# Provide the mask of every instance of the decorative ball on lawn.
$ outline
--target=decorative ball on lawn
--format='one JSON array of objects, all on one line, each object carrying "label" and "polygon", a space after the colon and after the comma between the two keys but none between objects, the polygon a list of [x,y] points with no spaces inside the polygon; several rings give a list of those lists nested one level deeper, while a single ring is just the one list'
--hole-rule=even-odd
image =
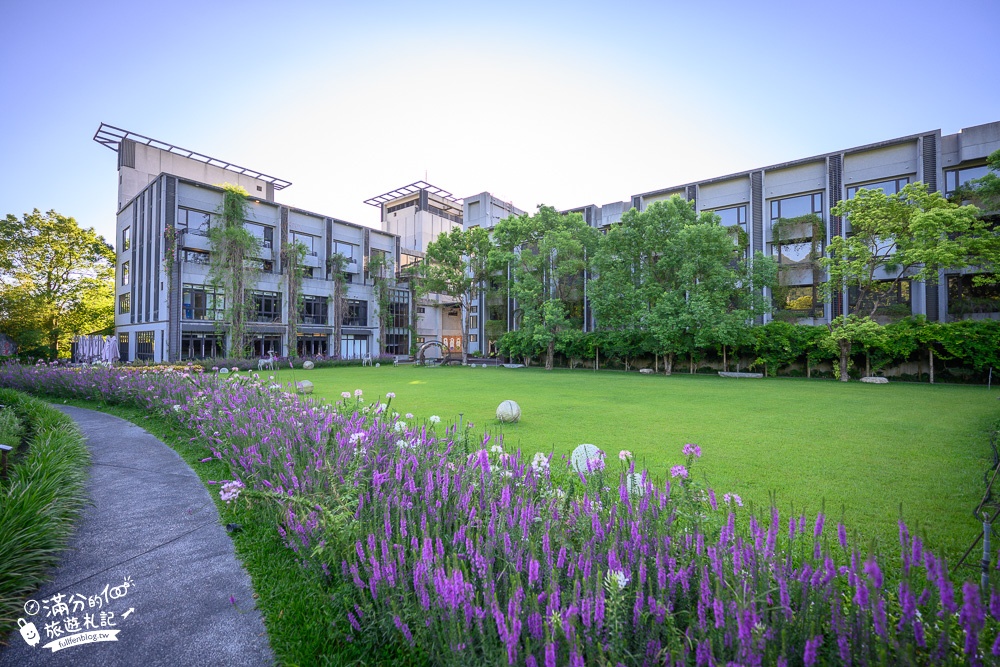
[{"label": "decorative ball on lawn", "polygon": [[605,454],[601,449],[592,444],[582,444],[575,448],[570,457],[570,464],[573,470],[579,473],[587,474],[605,469]]},{"label": "decorative ball on lawn", "polygon": [[221,375],[228,375],[230,371],[229,370],[228,368],[224,367],[222,367],[219,371],[220,376]]},{"label": "decorative ball on lawn", "polygon": [[302,368],[305,370],[311,370],[314,368],[314,364],[312,361],[308,360],[303,363]]},{"label": "decorative ball on lawn", "polygon": [[507,423],[514,423],[519,421],[521,414],[520,406],[514,400],[504,400],[498,407],[496,411],[496,416],[499,421]]},{"label": "decorative ball on lawn", "polygon": [[307,380],[304,380],[296,382],[296,392],[303,394],[308,394],[312,393],[314,387],[313,383]]}]

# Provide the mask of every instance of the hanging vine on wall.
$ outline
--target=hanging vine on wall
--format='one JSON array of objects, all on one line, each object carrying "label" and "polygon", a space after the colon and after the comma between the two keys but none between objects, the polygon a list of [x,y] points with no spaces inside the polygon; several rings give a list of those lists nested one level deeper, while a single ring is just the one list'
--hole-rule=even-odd
[{"label": "hanging vine on wall", "polygon": [[286,283],[288,298],[288,337],[289,357],[297,356],[297,339],[299,314],[302,309],[304,298],[301,293],[302,283],[305,273],[305,268],[302,263],[307,254],[307,249],[305,245],[299,242],[293,242],[284,245],[281,251],[281,265],[286,268]]},{"label": "hanging vine on wall", "polygon": [[167,290],[169,294],[175,262],[177,246],[177,231],[175,226],[171,225],[166,225],[164,231],[164,237],[165,243],[163,265],[165,273],[167,277]]},{"label": "hanging vine on wall", "polygon": [[228,357],[243,358],[246,353],[246,335],[252,307],[251,289],[259,271],[257,263],[260,253],[260,241],[242,225],[249,212],[248,194],[242,187],[223,183],[223,203],[218,212],[218,224],[213,224],[208,233],[211,252],[209,279],[217,294],[216,299],[224,298],[222,322],[217,324],[229,326],[230,344],[231,348]]},{"label": "hanging vine on wall", "polygon": [[373,296],[378,311],[379,335],[378,339],[380,351],[384,350],[386,337],[385,333],[390,301],[390,282],[389,278],[392,274],[392,262],[387,252],[373,250],[370,255],[367,268],[367,272],[373,281]]},{"label": "hanging vine on wall", "polygon": [[[809,310],[811,314],[815,314],[815,309],[819,303],[819,285],[823,280],[823,273],[818,261],[823,255],[825,225],[821,217],[814,213],[792,218],[780,218],[772,225],[772,244],[779,249],[779,274],[786,275],[792,271],[806,269],[811,273],[811,294],[807,297],[800,297],[791,303],[787,302],[791,286],[787,285],[784,280],[779,281],[779,286],[774,289],[775,300],[780,310]],[[810,250],[804,259],[792,265],[782,263],[781,247],[785,245],[809,243]]]},{"label": "hanging vine on wall", "polygon": [[339,355],[342,348],[342,331],[343,321],[347,311],[347,292],[345,272],[351,260],[346,256],[340,253],[335,253],[327,259],[327,266],[333,285],[333,292],[331,298],[333,324],[334,333],[333,338],[333,355]]}]

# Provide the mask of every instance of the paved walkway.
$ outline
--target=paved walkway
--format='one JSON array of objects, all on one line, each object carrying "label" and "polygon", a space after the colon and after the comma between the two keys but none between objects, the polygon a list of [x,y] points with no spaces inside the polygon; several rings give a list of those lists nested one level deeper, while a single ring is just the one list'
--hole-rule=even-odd
[{"label": "paved walkway", "polygon": [[[0,667],[71,665],[77,667],[222,665],[243,666],[271,665],[274,661],[260,614],[255,608],[250,579],[236,558],[234,547],[201,480],[173,450],[139,427],[116,417],[76,407],[58,406],[76,421],[87,439],[93,462],[86,490],[93,504],[85,509],[53,580],[33,596],[41,606],[35,615],[22,615],[35,624],[41,639],[33,648],[16,632],[6,638],[10,646],[0,648]],[[53,652],[45,644],[75,634],[70,618],[75,618],[82,633],[113,635],[117,640],[74,644]],[[55,638],[45,626],[56,624],[62,635]]]}]

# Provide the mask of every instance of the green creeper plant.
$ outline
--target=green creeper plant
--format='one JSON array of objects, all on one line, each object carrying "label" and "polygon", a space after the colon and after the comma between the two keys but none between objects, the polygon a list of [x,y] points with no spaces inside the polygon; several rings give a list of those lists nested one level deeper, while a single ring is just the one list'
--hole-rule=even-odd
[{"label": "green creeper plant", "polygon": [[292,242],[284,245],[281,251],[281,260],[282,266],[285,270],[288,299],[288,335],[289,357],[297,357],[297,341],[298,323],[304,299],[301,293],[302,283],[305,273],[305,269],[302,263],[308,251],[305,245],[299,242]]},{"label": "green creeper plant", "polygon": [[332,295],[333,317],[333,349],[335,354],[339,354],[342,347],[342,336],[343,320],[347,312],[347,286],[345,273],[351,259],[340,253],[335,253],[328,258],[327,263],[333,285]]},{"label": "green creeper plant", "polygon": [[378,339],[380,352],[385,350],[387,320],[389,316],[390,296],[393,274],[393,262],[388,253],[372,249],[368,262],[367,271],[373,282],[373,295],[377,310],[379,332]]},{"label": "green creeper plant", "polygon": [[211,251],[209,278],[211,286],[223,293],[225,306],[222,324],[229,327],[231,357],[239,359],[246,357],[246,343],[247,325],[253,304],[251,291],[259,270],[254,261],[259,258],[260,242],[243,224],[249,209],[247,193],[242,187],[223,183],[223,202],[218,212],[219,224],[211,226],[208,235]]}]

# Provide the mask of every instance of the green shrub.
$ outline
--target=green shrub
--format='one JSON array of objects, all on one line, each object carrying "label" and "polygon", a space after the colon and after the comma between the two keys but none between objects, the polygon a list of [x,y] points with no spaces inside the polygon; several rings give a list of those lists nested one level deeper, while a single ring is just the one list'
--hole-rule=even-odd
[{"label": "green shrub", "polygon": [[[41,401],[10,390],[0,390],[0,400],[26,428],[21,429],[31,434],[25,447],[9,469],[7,479],[0,481],[0,494],[4,508],[0,515],[0,633],[5,634],[15,628],[16,619],[24,601],[46,578],[51,568],[55,566],[73,530],[73,525],[85,503],[84,484],[86,480],[89,454],[83,443],[83,437],[69,418]],[[5,416],[0,424],[11,424]]]}]

